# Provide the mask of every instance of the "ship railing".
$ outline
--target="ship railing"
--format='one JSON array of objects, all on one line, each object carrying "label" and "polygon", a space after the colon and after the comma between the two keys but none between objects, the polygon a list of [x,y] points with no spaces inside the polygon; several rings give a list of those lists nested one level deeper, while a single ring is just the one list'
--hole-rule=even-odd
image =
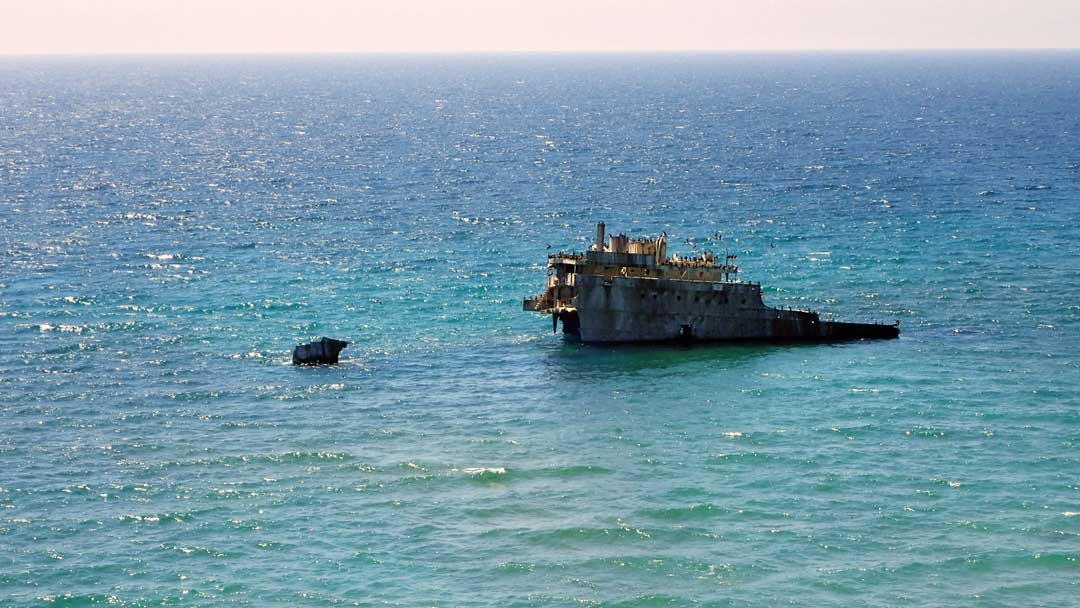
[{"label": "ship railing", "polygon": [[570,259],[576,261],[582,261],[586,259],[586,255],[578,252],[569,252],[561,251],[547,256],[550,263],[553,260],[559,260]]}]

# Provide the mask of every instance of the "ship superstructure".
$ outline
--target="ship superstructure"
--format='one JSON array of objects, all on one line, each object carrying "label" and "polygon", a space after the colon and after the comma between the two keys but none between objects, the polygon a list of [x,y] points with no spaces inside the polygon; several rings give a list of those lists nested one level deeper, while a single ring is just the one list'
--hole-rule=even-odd
[{"label": "ship superstructure", "polygon": [[539,296],[524,299],[523,310],[550,314],[556,331],[561,320],[564,333],[579,337],[582,342],[634,342],[752,340],[792,341],[803,340],[823,341],[874,338],[897,338],[899,325],[823,322],[817,312],[771,308],[763,303],[760,284],[740,281],[733,257],[726,254],[722,262],[710,251],[690,257],[668,256],[666,234],[652,239],[632,239],[622,234],[605,237],[605,224],[597,224],[596,242],[584,253],[557,253],[548,256],[546,288]]}]

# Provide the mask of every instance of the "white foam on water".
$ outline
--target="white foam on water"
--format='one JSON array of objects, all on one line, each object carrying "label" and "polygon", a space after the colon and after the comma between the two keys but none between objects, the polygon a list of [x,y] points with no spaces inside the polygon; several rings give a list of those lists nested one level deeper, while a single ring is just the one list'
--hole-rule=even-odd
[{"label": "white foam on water", "polygon": [[481,475],[487,473],[502,475],[506,473],[505,467],[466,467],[459,470],[468,475]]}]

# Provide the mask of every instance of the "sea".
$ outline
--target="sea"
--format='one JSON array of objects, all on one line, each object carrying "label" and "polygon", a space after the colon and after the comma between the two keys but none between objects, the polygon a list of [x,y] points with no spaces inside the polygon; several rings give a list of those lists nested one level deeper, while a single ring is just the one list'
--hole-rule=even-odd
[{"label": "sea", "polygon": [[[0,604],[6,607],[292,606],[457,607],[1077,606],[1080,591],[1080,52],[980,52],[0,57]],[[736,255],[742,280],[760,282],[768,305],[820,311],[824,319],[901,324],[900,339],[815,345],[597,346],[552,334],[550,317],[522,311],[522,299],[542,291],[548,252],[587,249],[601,220],[610,233],[669,237],[672,250],[688,255],[706,248]],[[349,341],[337,367],[292,367],[291,348],[322,335]]]}]

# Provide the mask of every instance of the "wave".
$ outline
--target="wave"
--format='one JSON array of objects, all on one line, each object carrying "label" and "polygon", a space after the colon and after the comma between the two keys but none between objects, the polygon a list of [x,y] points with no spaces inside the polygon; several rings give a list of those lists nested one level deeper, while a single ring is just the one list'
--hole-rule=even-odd
[{"label": "wave", "polygon": [[20,324],[16,326],[19,329],[25,329],[36,330],[40,332],[50,332],[55,331],[78,334],[89,333],[100,333],[138,331],[146,327],[141,323],[133,321],[125,322],[104,322],[98,323],[77,325],[73,324],[62,324],[42,323],[34,325],[30,324]]},{"label": "wave", "polygon": [[194,513],[188,512],[181,512],[177,513],[169,512],[164,513],[140,515],[141,514],[123,514],[116,517],[117,520],[122,522],[143,523],[160,524],[183,523],[187,523],[194,519]]},{"label": "wave", "polygon": [[522,478],[545,478],[568,479],[589,476],[601,476],[611,474],[612,470],[607,468],[595,465],[568,465],[564,466],[535,469],[520,472]]},{"label": "wave", "polygon": [[[330,463],[348,463],[354,460],[354,456],[347,452],[323,451],[293,451],[284,453],[268,454],[225,455],[213,458],[198,458],[190,460],[175,460],[149,465],[158,469],[195,467],[235,467],[247,464],[279,464],[308,465]],[[353,464],[348,467],[366,467],[370,465]]]},{"label": "wave", "polygon": [[522,541],[540,545],[560,547],[645,541],[653,537],[647,530],[627,525],[614,527],[571,527],[548,530],[519,532],[514,534]]},{"label": "wave", "polygon": [[678,507],[646,509],[638,512],[642,516],[664,521],[670,521],[681,522],[711,519],[731,514],[731,511],[709,503],[699,503],[693,505]]}]

